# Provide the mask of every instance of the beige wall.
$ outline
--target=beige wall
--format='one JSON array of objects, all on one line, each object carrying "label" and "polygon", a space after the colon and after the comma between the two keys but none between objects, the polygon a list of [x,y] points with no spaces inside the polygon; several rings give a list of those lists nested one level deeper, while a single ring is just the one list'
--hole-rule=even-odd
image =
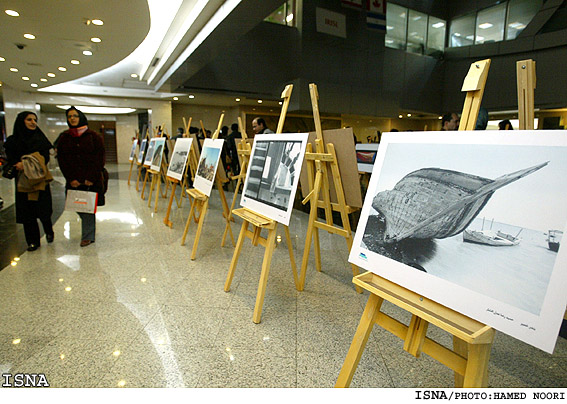
[{"label": "beige wall", "polygon": [[131,149],[133,138],[135,138],[138,128],[138,119],[137,115],[125,115],[121,116],[117,116],[116,123],[117,160],[119,164],[124,164],[129,163],[129,156]]}]

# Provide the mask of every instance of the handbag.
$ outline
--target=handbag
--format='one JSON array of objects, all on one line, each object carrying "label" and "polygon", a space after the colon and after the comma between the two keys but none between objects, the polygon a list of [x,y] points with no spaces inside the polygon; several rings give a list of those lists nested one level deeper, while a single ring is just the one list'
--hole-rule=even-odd
[{"label": "handbag", "polygon": [[73,190],[69,189],[67,192],[65,204],[65,210],[83,213],[96,213],[98,196],[98,193],[89,191]]},{"label": "handbag", "polygon": [[17,169],[16,168],[14,165],[7,164],[2,166],[2,176],[8,179],[12,179],[16,177],[17,173]]}]

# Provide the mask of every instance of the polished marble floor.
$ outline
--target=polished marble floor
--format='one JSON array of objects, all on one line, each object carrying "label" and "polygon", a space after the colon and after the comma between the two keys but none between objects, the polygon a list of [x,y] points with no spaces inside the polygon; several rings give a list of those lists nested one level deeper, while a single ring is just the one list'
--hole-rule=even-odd
[{"label": "polished marble floor", "polygon": [[[41,248],[34,252],[18,252],[19,261],[0,270],[0,373],[43,373],[52,387],[286,387],[309,388],[332,387],[336,380],[368,296],[355,293],[344,238],[321,232],[323,271],[318,273],[310,262],[305,290],[301,292],[295,290],[285,242],[276,248],[270,273],[261,324],[253,324],[252,317],[264,248],[245,243],[230,292],[226,293],[223,288],[234,249],[228,242],[226,247],[219,247],[225,220],[221,216],[219,193],[214,189],[196,260],[189,259],[196,226],[190,228],[185,247],[180,242],[189,207],[186,199],[180,210],[173,204],[171,229],[163,224],[167,201],[160,198],[156,214],[136,190],[135,181],[127,185],[129,165],[108,166],[112,172],[106,206],[97,212],[97,236],[95,244],[80,249],[80,225],[76,214],[64,211],[55,223],[55,243],[47,244],[43,238]],[[401,340],[375,326],[352,383],[352,387],[453,387],[452,372],[426,355],[417,359],[404,352]],[[550,355],[498,332],[490,358],[489,387],[567,387],[567,341],[559,337],[554,355]],[[301,263],[307,215],[295,211],[290,226],[295,259]],[[13,201],[13,191],[7,181],[0,180],[6,210]],[[431,326],[427,334],[449,346],[450,336]],[[389,304],[387,311],[402,321],[409,322],[407,314]],[[236,238],[241,225],[238,218],[232,228]],[[3,238],[2,249],[9,248]]]}]

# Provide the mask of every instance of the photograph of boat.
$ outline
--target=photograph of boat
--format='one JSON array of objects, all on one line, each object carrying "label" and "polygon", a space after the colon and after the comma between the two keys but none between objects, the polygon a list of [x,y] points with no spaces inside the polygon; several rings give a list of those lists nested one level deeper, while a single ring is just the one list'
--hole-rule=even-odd
[{"label": "photograph of boat", "polygon": [[463,241],[472,243],[483,244],[491,246],[515,246],[520,243],[521,239],[505,233],[499,231],[485,230],[478,231],[472,230],[465,230],[463,233]]},{"label": "photograph of boat", "polygon": [[559,230],[549,230],[549,232],[545,235],[547,235],[547,239],[549,250],[553,251],[554,252],[558,252],[560,245],[561,237],[563,234],[563,232]]}]

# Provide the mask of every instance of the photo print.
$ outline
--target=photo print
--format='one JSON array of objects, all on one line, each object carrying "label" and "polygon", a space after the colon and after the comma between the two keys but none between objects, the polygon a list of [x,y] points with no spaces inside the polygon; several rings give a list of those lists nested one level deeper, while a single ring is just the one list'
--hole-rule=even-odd
[{"label": "photo print", "polygon": [[194,181],[194,187],[208,196],[210,196],[215,177],[222,148],[224,143],[224,139],[205,139],[202,150],[200,159]]},{"label": "photo print", "polygon": [[139,148],[138,161],[137,159],[138,164],[142,164],[144,160],[147,144],[147,139],[144,138],[141,143],[140,150]]},{"label": "photo print", "polygon": [[129,161],[133,161],[135,157],[136,153],[136,150],[138,141],[139,140],[135,139],[132,144],[131,150],[129,158]]},{"label": "photo print", "polygon": [[189,138],[180,138],[175,141],[175,144],[170,163],[168,167],[167,176],[181,181],[187,162],[193,139]]},{"label": "photo print", "polygon": [[301,134],[268,134],[255,136],[247,174],[241,200],[241,205],[287,226],[289,222],[304,157],[308,134],[304,133]]},{"label": "photo print", "polygon": [[371,173],[378,152],[379,144],[375,143],[360,143],[356,145],[356,157],[357,161],[358,171],[361,172]]},{"label": "photo print", "polygon": [[147,167],[151,167],[151,163],[152,161],[155,148],[156,140],[159,138],[151,138],[149,142],[148,149],[146,153],[144,161],[143,166]]},{"label": "photo print", "polygon": [[524,131],[505,135],[497,131],[459,133],[454,132],[398,133],[385,135],[380,146],[362,211],[349,261],[382,277],[550,353],[554,347],[565,310],[567,299],[562,286],[567,279],[567,250],[560,250],[561,236],[567,221],[567,131]]},{"label": "photo print", "polygon": [[151,167],[152,170],[156,171],[160,171],[161,167],[161,162],[163,157],[165,146],[166,139],[165,137],[155,138],[155,143],[154,150],[152,158]]}]

